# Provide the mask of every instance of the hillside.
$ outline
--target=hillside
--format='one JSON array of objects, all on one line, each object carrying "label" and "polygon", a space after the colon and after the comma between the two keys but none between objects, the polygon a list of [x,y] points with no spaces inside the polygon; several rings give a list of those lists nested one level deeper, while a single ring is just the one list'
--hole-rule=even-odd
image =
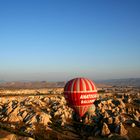
[{"label": "hillside", "polygon": [[16,89],[14,88],[19,89],[33,89],[46,88],[63,87],[65,84],[65,82],[51,82],[41,81],[38,81],[34,82],[4,82],[0,83],[0,88],[4,88],[8,89],[6,88],[11,89]]},{"label": "hillside", "polygon": [[[56,88],[60,87],[64,87],[66,82],[65,81],[59,82],[54,82],[40,81],[36,81],[26,82],[18,81],[20,82],[16,81],[18,82],[0,82],[0,88],[13,89],[22,89],[20,88],[25,89],[32,89],[47,88],[52,88],[56,87]],[[103,80],[99,80],[95,81],[96,86],[99,87],[117,86],[129,86],[140,87],[140,78],[129,78],[127,79],[115,79]]]},{"label": "hillside", "polygon": [[101,81],[103,80],[96,82],[98,83],[102,83],[107,85],[118,86],[131,86],[140,87],[140,78],[129,78],[127,79],[115,79],[105,80]]}]

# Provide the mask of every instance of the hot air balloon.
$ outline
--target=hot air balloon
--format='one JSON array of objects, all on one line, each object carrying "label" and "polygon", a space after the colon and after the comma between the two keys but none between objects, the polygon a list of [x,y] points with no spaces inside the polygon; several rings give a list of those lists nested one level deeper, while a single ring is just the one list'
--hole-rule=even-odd
[{"label": "hot air balloon", "polygon": [[67,82],[64,88],[64,96],[66,100],[70,107],[74,109],[77,114],[81,117],[87,112],[88,108],[92,106],[94,101],[95,101],[98,95],[97,96],[97,91],[94,83],[90,80],[86,78],[76,78],[74,79],[73,79]]}]

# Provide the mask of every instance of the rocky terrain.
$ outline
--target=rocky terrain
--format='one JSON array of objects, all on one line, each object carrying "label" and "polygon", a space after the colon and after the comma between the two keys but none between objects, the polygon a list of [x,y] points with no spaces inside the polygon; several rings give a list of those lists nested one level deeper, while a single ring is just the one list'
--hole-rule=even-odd
[{"label": "rocky terrain", "polygon": [[74,118],[74,110],[68,107],[63,94],[57,94],[29,96],[14,96],[0,97],[0,139],[9,140],[11,137],[11,140],[18,139],[18,140],[25,139],[29,140],[33,139],[40,140],[56,139],[63,140],[67,139],[72,140],[80,139],[87,140],[99,140],[106,139],[113,140],[117,139],[136,140],[140,139],[140,93],[137,89],[134,94],[126,93],[114,93],[116,94],[108,93],[104,93],[100,94],[98,99],[94,103],[96,108],[94,112],[85,115],[82,122]]},{"label": "rocky terrain", "polygon": [[50,95],[55,94],[61,94],[63,92],[63,88],[42,88],[38,89],[0,89],[0,96],[15,96],[19,95],[20,96],[35,95],[43,95],[52,94]]}]

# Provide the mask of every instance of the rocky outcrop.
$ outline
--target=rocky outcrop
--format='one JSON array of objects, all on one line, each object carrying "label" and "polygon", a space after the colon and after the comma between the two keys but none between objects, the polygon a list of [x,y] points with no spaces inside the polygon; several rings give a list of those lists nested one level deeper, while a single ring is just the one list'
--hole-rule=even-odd
[{"label": "rocky outcrop", "polygon": [[114,118],[110,117],[108,119],[108,124],[113,124],[113,119]]},{"label": "rocky outcrop", "polygon": [[102,136],[106,136],[110,134],[110,131],[107,124],[105,123],[103,123],[103,125],[101,133]]},{"label": "rocky outcrop", "polygon": [[51,88],[49,89],[45,88],[42,88],[38,89],[10,89],[4,90],[0,89],[0,97],[2,95],[6,96],[4,95],[27,95],[32,94],[32,95],[47,94],[59,94],[63,93],[63,88]]},{"label": "rocky outcrop", "polygon": [[0,140],[35,140],[33,138],[29,137],[25,137],[14,134],[10,132],[4,130],[0,130]]},{"label": "rocky outcrop", "polygon": [[[67,139],[71,135],[73,139],[83,138],[94,139],[95,136],[99,136],[106,137],[110,134],[115,132],[117,134],[122,137],[122,136],[127,135],[129,129],[124,127],[126,125],[135,129],[135,125],[139,127],[140,119],[139,108],[134,108],[131,104],[130,108],[127,103],[126,105],[120,97],[124,97],[119,95],[119,99],[115,96],[111,97],[103,95],[103,97],[95,102],[95,109],[88,111],[86,115],[82,118],[83,122],[81,122],[79,118],[74,119],[73,113],[73,109],[70,108],[67,104],[65,98],[61,95],[56,94],[55,96],[30,96],[20,97],[22,96],[14,97],[0,97],[0,126],[14,131],[22,133],[24,135],[29,135],[38,139],[47,139],[51,138],[55,139],[56,137],[62,139],[63,135]],[[63,134],[60,137],[59,134]]]},{"label": "rocky outcrop", "polygon": [[60,126],[64,126],[65,122],[66,124],[68,120],[72,119],[72,112],[73,110],[66,105],[66,102],[63,96],[54,97],[56,96],[49,97],[33,96],[32,96],[28,96],[30,97],[16,98],[10,98],[10,97],[3,100],[0,100],[0,111],[1,109],[0,116],[0,121],[3,122],[4,127],[6,127],[6,125],[4,124],[8,123],[9,124],[8,128],[16,129],[20,130],[20,132],[31,135],[36,132],[36,124],[41,125],[42,123],[44,127],[44,131],[46,128],[46,130],[50,129],[50,125],[56,125],[60,124]]},{"label": "rocky outcrop", "polygon": [[115,132],[122,136],[127,135],[128,131],[127,131],[122,123],[121,123],[116,127]]},{"label": "rocky outcrop", "polygon": [[114,124],[116,124],[116,125],[120,123],[119,115],[118,117],[117,115],[114,119]]}]

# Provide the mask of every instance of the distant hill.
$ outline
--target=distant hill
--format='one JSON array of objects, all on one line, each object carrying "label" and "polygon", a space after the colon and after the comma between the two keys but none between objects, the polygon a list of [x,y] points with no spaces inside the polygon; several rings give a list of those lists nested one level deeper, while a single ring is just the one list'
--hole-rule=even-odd
[{"label": "distant hill", "polygon": [[0,83],[4,83],[5,81],[4,80],[0,80]]},{"label": "distant hill", "polygon": [[98,81],[97,83],[101,83],[106,85],[119,86],[131,86],[140,87],[140,78],[129,78],[127,79],[117,79],[103,80]]},{"label": "distant hill", "polygon": [[57,87],[55,88],[62,87],[65,85],[65,82],[50,82],[42,81],[38,81],[36,82],[4,82],[0,83],[0,88],[17,89],[17,88],[21,89],[19,88],[28,89],[32,89],[37,88],[35,89],[40,88],[52,88]]},{"label": "distant hill", "polygon": [[[21,89],[19,88],[28,89],[32,89],[47,88],[53,88],[64,87],[66,83],[67,82],[61,81],[63,82],[55,82],[39,81],[33,82],[25,81],[22,81],[18,82],[0,82],[0,88],[13,89],[17,88]],[[105,80],[95,81],[96,86],[98,87],[102,87],[117,86],[131,86],[140,87],[140,78],[129,78],[127,79],[115,79]]]}]

